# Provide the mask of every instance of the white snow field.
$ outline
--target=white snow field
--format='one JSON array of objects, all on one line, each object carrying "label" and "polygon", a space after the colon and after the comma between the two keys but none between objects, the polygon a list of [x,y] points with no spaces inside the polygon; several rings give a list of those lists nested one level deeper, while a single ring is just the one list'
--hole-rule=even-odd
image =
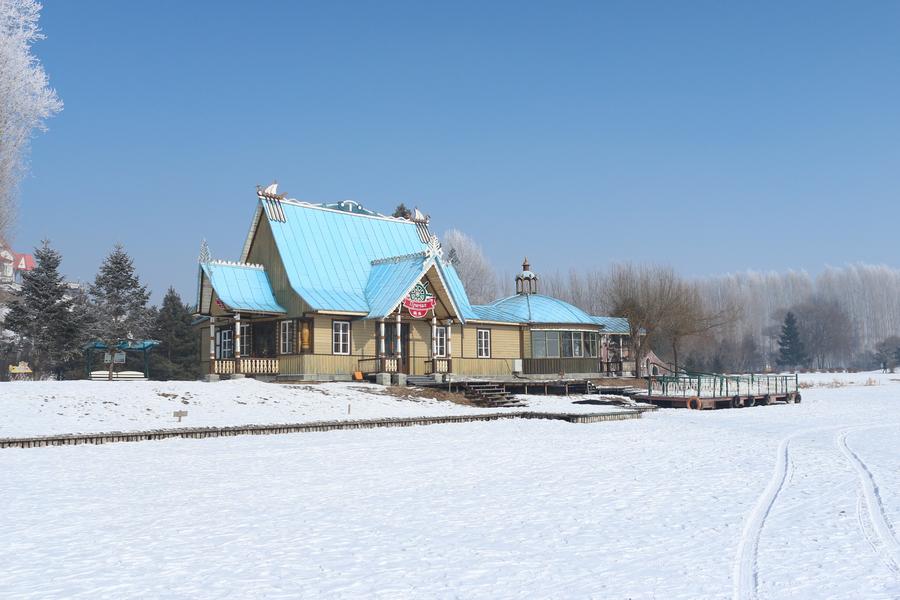
[{"label": "white snow field", "polygon": [[[146,430],[182,427],[256,425],[320,421],[453,415],[495,412],[499,409],[479,408],[426,398],[399,398],[386,393],[383,387],[365,383],[294,384],[290,385],[263,383],[250,378],[212,383],[196,382],[155,382],[51,381],[0,383],[0,438],[56,434]],[[622,410],[616,407],[571,403],[575,397],[528,396],[522,410],[545,412],[564,412],[595,413]],[[185,409],[189,414],[179,423],[172,413]]]},{"label": "white snow field", "polygon": [[805,390],[803,404],[714,411],[662,410],[632,421],[580,425],[553,421],[504,421],[411,428],[0,450],[0,596],[15,598],[658,598],[900,598],[900,385],[892,375],[802,377],[819,385]]}]

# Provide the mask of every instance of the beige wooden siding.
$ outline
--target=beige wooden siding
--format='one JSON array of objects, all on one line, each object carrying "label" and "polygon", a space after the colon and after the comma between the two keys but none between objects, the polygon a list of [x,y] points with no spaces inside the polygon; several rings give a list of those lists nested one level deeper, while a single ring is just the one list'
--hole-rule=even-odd
[{"label": "beige wooden siding", "polygon": [[521,358],[520,349],[519,327],[515,326],[480,325],[473,323],[463,326],[462,345],[464,358],[477,358],[477,329],[487,329],[491,331],[491,358],[506,359]]},{"label": "beige wooden siding", "polygon": [[288,317],[300,317],[310,310],[309,306],[292,288],[273,237],[270,225],[267,218],[263,214],[250,247],[247,262],[263,265],[267,273],[274,295],[281,306],[285,308]]},{"label": "beige wooden siding", "polygon": [[453,359],[453,372],[457,374],[475,376],[509,376],[512,372],[512,366],[513,359],[501,359],[495,358],[487,359],[467,358]]}]

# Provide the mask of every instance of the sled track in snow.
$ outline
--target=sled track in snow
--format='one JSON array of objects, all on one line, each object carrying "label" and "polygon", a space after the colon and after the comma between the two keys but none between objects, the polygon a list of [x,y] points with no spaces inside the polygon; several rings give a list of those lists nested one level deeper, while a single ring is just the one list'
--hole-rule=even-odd
[{"label": "sled track in snow", "polygon": [[785,483],[789,469],[789,449],[791,440],[804,432],[800,432],[783,439],[778,446],[776,464],[771,479],[746,520],[740,540],[733,571],[733,600],[748,600],[757,598],[757,558],[759,541],[765,521]]},{"label": "sled track in snow", "polygon": [[836,445],[852,465],[857,477],[862,498],[864,502],[869,521],[878,541],[872,539],[863,521],[862,514],[858,505],[860,529],[873,549],[893,572],[900,573],[900,545],[885,511],[878,486],[871,472],[866,464],[859,456],[847,443],[847,437],[853,430],[895,426],[898,424],[887,424],[861,428],[852,428],[841,431],[835,438]]}]

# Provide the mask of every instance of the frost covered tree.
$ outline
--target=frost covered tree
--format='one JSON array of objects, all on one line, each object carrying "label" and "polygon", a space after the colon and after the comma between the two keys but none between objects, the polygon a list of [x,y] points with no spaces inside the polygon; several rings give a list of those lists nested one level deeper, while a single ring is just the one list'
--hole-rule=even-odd
[{"label": "frost covered tree", "polygon": [[150,356],[151,372],[155,378],[166,380],[175,379],[195,379],[200,376],[197,358],[198,348],[197,337],[191,327],[193,309],[184,303],[175,288],[169,288],[159,309],[155,311],[150,336],[161,343]]},{"label": "frost covered tree", "polygon": [[778,364],[784,367],[793,368],[807,366],[808,360],[800,335],[800,331],[797,319],[793,312],[789,311],[786,315],[778,342],[779,348],[779,355]]},{"label": "frost covered tree", "polygon": [[14,217],[16,191],[21,177],[24,172],[30,139],[34,131],[46,129],[45,121],[62,109],[62,103],[53,89],[49,85],[47,76],[40,62],[32,53],[32,45],[43,37],[38,26],[41,4],[33,0],[0,0],[0,235],[6,233],[11,225]]},{"label": "frost covered tree", "polygon": [[[149,296],[146,286],[141,284],[133,265],[133,261],[121,244],[117,244],[102,264],[90,291],[91,298],[96,312],[95,336],[109,348],[112,354],[115,348],[122,341],[139,339],[146,336],[151,325],[151,314],[147,307]],[[110,361],[108,378],[112,379],[114,364]]]},{"label": "frost covered tree", "polygon": [[41,375],[55,374],[59,376],[65,365],[81,354],[81,345],[84,341],[86,324],[82,313],[75,309],[72,298],[59,270],[62,258],[59,252],[50,247],[49,242],[45,240],[35,252],[36,265],[34,269],[23,274],[22,288],[17,293],[5,320],[5,327],[18,336],[20,345],[35,372]]},{"label": "frost covered tree", "polygon": [[483,304],[496,300],[498,288],[497,276],[495,271],[486,258],[480,245],[467,235],[456,229],[451,229],[444,234],[442,244],[447,251],[456,254],[456,269],[472,303],[477,304]]}]

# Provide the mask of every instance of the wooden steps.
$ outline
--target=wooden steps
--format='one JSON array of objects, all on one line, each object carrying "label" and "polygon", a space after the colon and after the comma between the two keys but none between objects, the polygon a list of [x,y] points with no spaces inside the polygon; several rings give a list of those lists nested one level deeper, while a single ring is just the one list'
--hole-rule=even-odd
[{"label": "wooden steps", "polygon": [[506,390],[502,384],[487,382],[466,382],[464,390],[465,395],[475,406],[493,408],[523,406],[521,402],[513,398]]}]

